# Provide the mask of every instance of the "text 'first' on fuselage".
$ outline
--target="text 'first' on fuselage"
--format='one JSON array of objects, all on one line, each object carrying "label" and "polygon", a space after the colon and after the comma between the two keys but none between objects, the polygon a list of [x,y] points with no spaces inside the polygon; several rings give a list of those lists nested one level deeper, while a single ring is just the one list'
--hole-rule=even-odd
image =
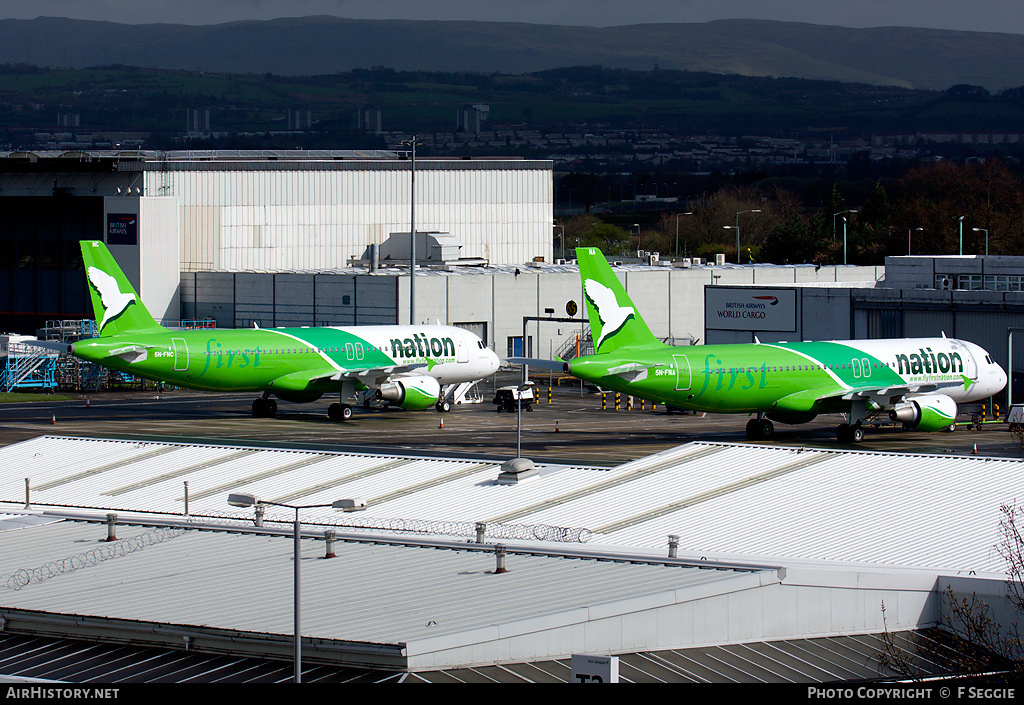
[{"label": "text 'first' on fuselage", "polygon": [[[331,417],[350,418],[352,409],[343,401],[358,392],[376,390],[376,398],[392,405],[420,410],[434,404],[441,412],[450,408],[442,393],[442,385],[455,385],[479,380],[497,371],[499,360],[478,336],[460,327],[436,325],[387,325],[381,326],[168,330],[155,322],[103,242],[85,240],[80,244],[100,336],[64,346],[73,355],[111,369],[188,388],[218,391],[260,391],[264,396],[253,404],[254,414],[264,415],[277,409],[270,395],[294,402],[310,402],[327,393],[337,393],[341,403],[331,406]],[[62,347],[37,341],[43,347]]]},{"label": "text 'first' on fuselage", "polygon": [[599,250],[579,247],[576,251],[596,353],[563,362],[513,358],[509,361],[560,369],[604,389],[621,392],[681,409],[711,412],[757,414],[747,425],[748,437],[765,440],[775,431],[771,422],[804,423],[823,413],[845,413],[848,419],[835,430],[840,441],[858,441],[863,437],[862,424],[882,414],[909,427],[927,431],[955,429],[957,404],[979,400],[1000,392],[1006,384],[1006,374],[984,349],[971,342],[941,337],[914,339],[858,340],[782,343],[757,343],[674,347],[660,342],[652,333]]}]

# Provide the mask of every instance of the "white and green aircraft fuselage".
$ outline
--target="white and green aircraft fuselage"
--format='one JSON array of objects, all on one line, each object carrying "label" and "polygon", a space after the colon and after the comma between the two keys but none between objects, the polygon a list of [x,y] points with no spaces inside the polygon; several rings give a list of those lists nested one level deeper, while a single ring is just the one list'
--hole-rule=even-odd
[{"label": "white and green aircraft fuselage", "polygon": [[973,343],[944,337],[929,338],[709,345],[673,348],[655,339],[602,254],[594,248],[578,248],[577,254],[596,353],[563,362],[514,358],[510,361],[556,368],[607,389],[685,409],[707,412],[757,414],[746,426],[749,438],[769,438],[774,430],[772,422],[804,423],[823,413],[845,413],[849,418],[836,429],[838,439],[858,442],[863,436],[862,423],[882,413],[910,428],[926,431],[954,429],[958,404],[983,399],[1004,389],[1007,375],[985,350]]},{"label": "white and green aircraft fuselage", "polygon": [[350,418],[352,408],[344,402],[358,391],[375,390],[374,397],[390,404],[416,410],[434,406],[441,412],[451,407],[441,395],[442,386],[479,380],[497,371],[499,358],[474,333],[462,328],[437,325],[387,325],[383,326],[170,330],[155,323],[102,241],[88,241],[80,243],[100,336],[62,346],[73,355],[114,370],[191,389],[264,393],[253,405],[254,415],[271,415],[277,410],[272,395],[292,402],[309,402],[335,392],[341,400],[328,409],[332,418]]}]

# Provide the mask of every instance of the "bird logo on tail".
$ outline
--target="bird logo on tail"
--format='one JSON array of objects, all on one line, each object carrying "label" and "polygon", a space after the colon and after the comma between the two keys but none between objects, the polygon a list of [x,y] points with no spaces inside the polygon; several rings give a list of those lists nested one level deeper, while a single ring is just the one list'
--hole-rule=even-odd
[{"label": "bird logo on tail", "polygon": [[596,344],[596,349],[599,350],[604,340],[619,331],[630,317],[635,314],[635,308],[626,306],[620,306],[612,289],[593,279],[587,279],[584,286],[585,293],[597,310],[598,316],[602,324],[602,328]]},{"label": "bird logo on tail", "polygon": [[122,293],[118,284],[114,277],[95,267],[90,266],[87,270],[89,280],[98,293],[104,308],[104,316],[97,326],[101,332],[109,321],[121,315],[136,298],[134,293]]}]

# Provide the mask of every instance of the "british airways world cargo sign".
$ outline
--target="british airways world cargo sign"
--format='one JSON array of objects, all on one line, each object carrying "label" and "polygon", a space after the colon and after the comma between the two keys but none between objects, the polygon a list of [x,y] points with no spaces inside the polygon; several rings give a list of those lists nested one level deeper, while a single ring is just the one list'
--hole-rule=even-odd
[{"label": "british airways world cargo sign", "polygon": [[796,332],[796,294],[794,289],[763,289],[720,287],[705,287],[705,325],[706,329],[731,330]]}]

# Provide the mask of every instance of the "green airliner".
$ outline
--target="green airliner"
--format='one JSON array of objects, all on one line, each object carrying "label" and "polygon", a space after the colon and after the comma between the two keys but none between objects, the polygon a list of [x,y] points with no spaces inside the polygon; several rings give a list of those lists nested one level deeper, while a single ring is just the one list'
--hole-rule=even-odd
[{"label": "green airliner", "polygon": [[510,357],[509,362],[560,370],[601,387],[684,409],[722,413],[753,414],[745,429],[751,440],[770,438],[774,432],[773,421],[791,424],[807,423],[819,414],[842,413],[848,418],[836,428],[836,438],[845,443],[863,440],[863,424],[883,414],[907,428],[925,431],[954,430],[958,403],[983,399],[1004,389],[1007,375],[978,344],[944,337],[928,338],[811,342],[734,344],[673,347],[660,342],[651,332],[601,252],[593,247],[576,249],[591,329],[595,340],[595,354],[561,362]]},{"label": "green airliner", "polygon": [[353,409],[346,401],[359,391],[366,402],[372,397],[384,403],[410,409],[436,408],[448,412],[451,402],[442,395],[442,386],[477,381],[497,371],[499,359],[478,336],[463,328],[437,325],[220,329],[172,331],[156,323],[102,241],[82,241],[81,246],[99,337],[68,344],[34,340],[33,345],[64,351],[107,368],[192,389],[264,393],[252,403],[254,416],[272,416],[278,408],[274,397],[300,403],[315,401],[325,394],[339,394],[339,401],[328,406],[331,419],[349,419]]}]

